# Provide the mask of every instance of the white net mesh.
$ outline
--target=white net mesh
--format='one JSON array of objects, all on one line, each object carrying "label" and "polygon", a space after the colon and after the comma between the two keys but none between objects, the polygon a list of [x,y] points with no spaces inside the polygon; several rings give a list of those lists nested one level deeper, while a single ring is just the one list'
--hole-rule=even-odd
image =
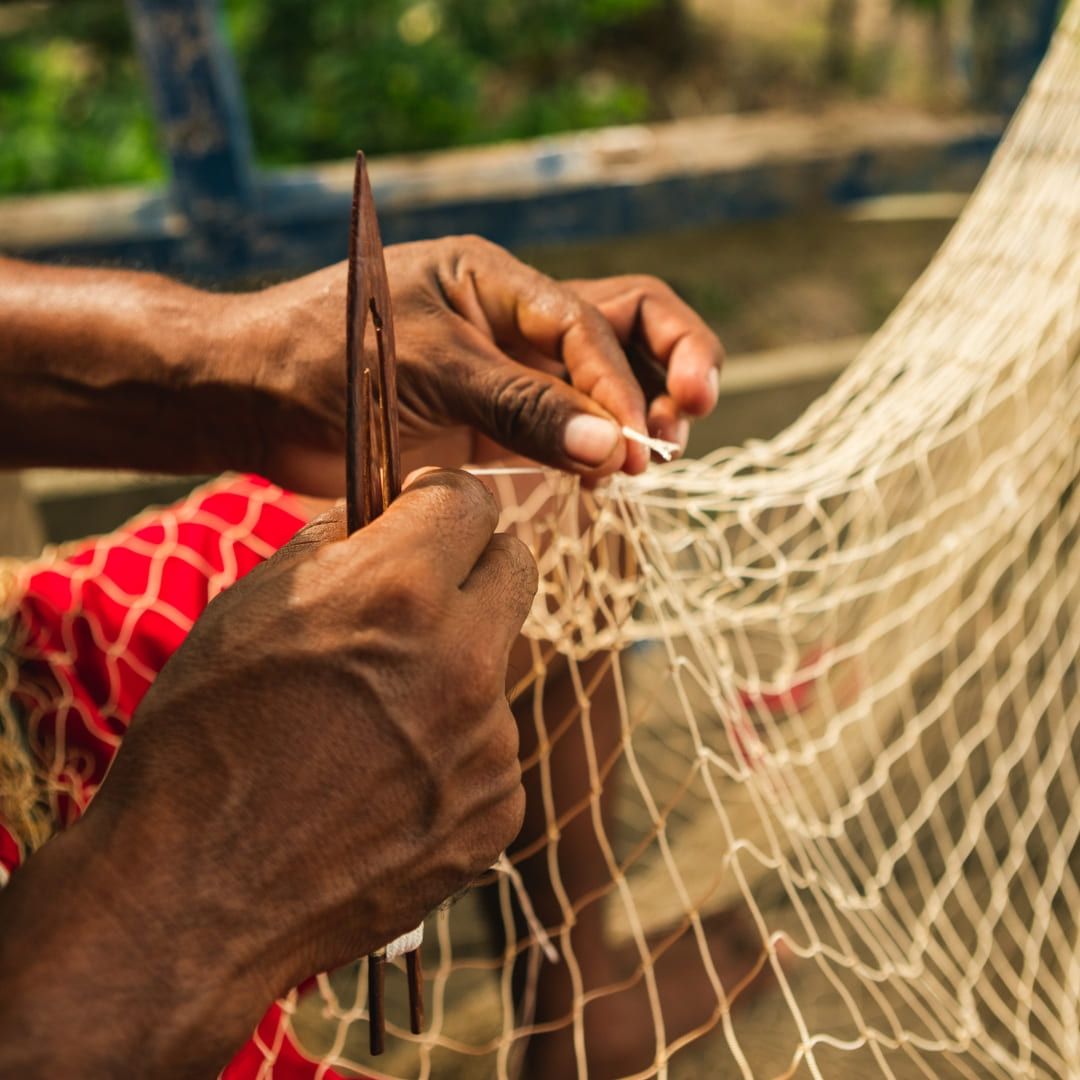
[{"label": "white net mesh", "polygon": [[[652,470],[586,495],[564,477],[498,476],[506,523],[530,541],[542,566],[542,589],[513,668],[531,810],[512,861],[528,895],[531,923],[507,874],[430,919],[424,947],[429,1021],[421,1037],[405,1030],[404,978],[388,978],[391,1047],[383,1058],[368,1060],[363,965],[332,974],[285,1002],[284,1022],[264,1038],[267,1077],[286,1033],[324,1067],[390,1077],[637,1076],[1066,1078],[1080,1076],[1079,709],[1076,664],[1080,647],[1077,464],[1080,412],[1080,4],[1072,4],[1047,61],[991,169],[938,259],[839,383],[778,439]],[[559,954],[558,964],[545,959],[539,920]]]},{"label": "white net mesh", "polygon": [[[547,830],[517,855],[543,920],[562,951],[572,992],[563,1011],[579,1068],[616,1076],[583,1004],[609,993],[629,1018],[616,1039],[651,1044],[640,1075],[665,1075],[674,1050],[713,1025],[704,1075],[1047,1077],[1080,1076],[1080,951],[1077,944],[1080,710],[1076,697],[1080,555],[1077,550],[1080,308],[1080,6],[1074,4],[1029,98],[969,208],[930,270],[834,389],[778,439],[666,467],[579,498],[554,479],[525,496],[521,481],[500,480],[506,515],[539,552],[544,585],[527,632],[569,659],[570,710],[526,688],[540,736],[533,781],[546,806]],[[434,1017],[418,1054],[381,1067],[407,1075],[446,1075],[440,1048],[489,1052],[476,1075],[510,1072],[530,995],[511,995],[510,964],[455,939],[459,909],[441,914],[428,961],[436,972]],[[636,1029],[631,998],[592,978],[590,949],[575,932],[599,906],[608,952],[628,951],[650,1007],[645,1035]],[[684,978],[703,988],[695,1010],[668,1003],[654,935],[684,927],[700,959]],[[569,724],[583,732],[584,777],[568,781],[554,761]],[[716,955],[715,928],[752,942],[741,968]],[[545,963],[537,956],[536,1023],[558,1020],[544,993]],[[757,993],[740,991],[760,951],[771,973]],[[530,950],[507,913],[508,949]],[[603,869],[585,874],[575,862],[575,844]],[[552,678],[538,643],[532,679]]]}]

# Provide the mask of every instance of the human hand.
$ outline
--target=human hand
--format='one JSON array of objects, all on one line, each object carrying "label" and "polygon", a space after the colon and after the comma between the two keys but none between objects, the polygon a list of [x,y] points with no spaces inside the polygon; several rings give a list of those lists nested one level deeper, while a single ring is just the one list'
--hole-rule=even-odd
[{"label": "human hand", "polygon": [[[22,931],[0,936],[0,948],[33,940],[32,964],[46,984],[15,985],[14,998],[50,1016],[77,1012],[79,1052],[93,1062],[97,1041],[134,1031],[145,1072],[155,1075],[214,1075],[214,1068],[156,1068],[155,1055],[219,1053],[218,1069],[249,1033],[273,998],[312,974],[361,956],[414,927],[434,908],[488,867],[517,833],[523,815],[517,732],[505,693],[507,657],[536,589],[536,567],[523,544],[495,531],[498,510],[479,481],[463,473],[432,471],[417,477],[377,521],[347,538],[340,507],[316,520],[282,550],[214,600],[144,697],[105,782],[82,819],[17,874],[7,911]],[[80,995],[78,1009],[43,1007],[67,986]],[[49,896],[76,904],[36,924]],[[138,1009],[126,1000],[138,988]],[[48,974],[49,949],[58,967]]]},{"label": "human hand", "polygon": [[[415,926],[427,913],[489,866],[516,833],[522,810],[516,730],[504,693],[507,657],[536,589],[536,567],[522,543],[494,531],[498,515],[493,499],[477,481],[463,473],[433,471],[416,479],[378,521],[346,539],[343,512],[336,508],[304,529],[289,545],[214,601],[146,695],[93,811],[103,817],[167,803],[172,827],[197,831],[201,849],[227,837],[219,855],[233,864],[230,876],[260,882],[251,899],[295,936],[311,936],[297,978],[358,956]],[[285,873],[289,865],[304,867],[302,876]]]},{"label": "human hand", "polygon": [[[649,451],[619,434],[622,425],[685,445],[689,417],[705,415],[716,402],[716,377],[724,354],[716,336],[666,285],[651,277],[633,276],[560,284],[519,262],[502,249],[474,236],[388,247],[386,251],[397,343],[402,446],[406,453],[441,443],[440,463],[459,464],[472,459],[476,436],[486,436],[506,449],[593,480],[617,471],[640,472],[647,465]],[[255,339],[250,354],[268,357],[259,382],[278,385],[266,401],[284,403],[266,413],[263,440],[267,458],[253,467],[285,485],[313,493],[340,492],[343,479],[345,264],[244,298]],[[625,354],[628,347],[647,354],[666,385],[646,395]]]}]

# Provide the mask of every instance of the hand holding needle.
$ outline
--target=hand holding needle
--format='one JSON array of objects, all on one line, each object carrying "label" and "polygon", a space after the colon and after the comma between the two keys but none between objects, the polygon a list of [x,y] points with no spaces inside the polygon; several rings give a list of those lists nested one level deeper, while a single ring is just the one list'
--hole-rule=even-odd
[{"label": "hand holding needle", "polygon": [[[401,491],[401,477],[394,337],[388,284],[380,235],[363,152],[356,159],[350,235],[347,304],[347,526],[350,533],[372,522]],[[383,1052],[385,1043],[384,975],[387,956],[405,946],[409,990],[410,1030],[419,1035],[423,1024],[423,985],[419,949],[422,927],[368,957],[370,1050],[374,1056]],[[364,345],[369,313],[374,334],[375,349],[365,350]]]}]

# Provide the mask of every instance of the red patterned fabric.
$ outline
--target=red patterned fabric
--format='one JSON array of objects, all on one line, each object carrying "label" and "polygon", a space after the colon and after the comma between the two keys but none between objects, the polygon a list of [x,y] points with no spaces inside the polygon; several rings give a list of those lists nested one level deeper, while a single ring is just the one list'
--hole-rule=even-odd
[{"label": "red patterned fabric", "polygon": [[[75,821],[98,789],[141,697],[211,599],[288,541],[305,520],[299,500],[263,480],[246,475],[210,483],[170,509],[147,512],[111,535],[88,540],[26,567],[19,581],[21,598],[15,614],[15,652],[20,674],[15,700],[26,723],[28,743],[54,781],[53,810],[61,827]],[[333,1080],[338,1075],[307,1060],[290,1040],[283,1012],[275,1004],[248,1043],[222,1075],[230,1080]],[[11,872],[19,862],[20,848],[0,822],[0,867]]]}]

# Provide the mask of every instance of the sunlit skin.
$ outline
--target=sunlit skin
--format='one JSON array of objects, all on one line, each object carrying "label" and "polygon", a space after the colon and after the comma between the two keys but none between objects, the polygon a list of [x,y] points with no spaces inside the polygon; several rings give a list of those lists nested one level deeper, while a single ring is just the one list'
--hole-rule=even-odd
[{"label": "sunlit skin", "polygon": [[[495,533],[495,505],[476,479],[440,470],[420,477],[375,524],[346,539],[339,509],[317,519],[280,553],[212,603],[141,704],[107,781],[84,818],[29,860],[0,899],[0,1073],[24,1076],[116,1076],[133,1060],[154,1077],[214,1075],[245,1039],[276,995],[311,974],[366,952],[405,930],[470,880],[516,838],[527,811],[518,758],[519,729],[504,696],[507,658],[535,587],[535,567],[524,547]],[[196,473],[250,469],[310,496],[339,495],[344,477],[344,264],[253,294],[207,294],[149,274],[38,267],[0,258],[0,465],[100,465]],[[589,485],[616,471],[641,472],[649,452],[618,434],[622,426],[683,442],[688,418],[713,408],[722,350],[713,332],[663,284],[647,276],[558,284],[476,237],[387,248],[398,347],[401,432],[407,465],[450,465],[508,450],[575,473]],[[666,377],[666,390],[647,401],[625,358],[631,340],[646,349]],[[374,810],[365,793],[375,787],[388,793]],[[359,757],[371,775],[356,783]],[[66,1017],[61,1038],[50,1017]]]}]

